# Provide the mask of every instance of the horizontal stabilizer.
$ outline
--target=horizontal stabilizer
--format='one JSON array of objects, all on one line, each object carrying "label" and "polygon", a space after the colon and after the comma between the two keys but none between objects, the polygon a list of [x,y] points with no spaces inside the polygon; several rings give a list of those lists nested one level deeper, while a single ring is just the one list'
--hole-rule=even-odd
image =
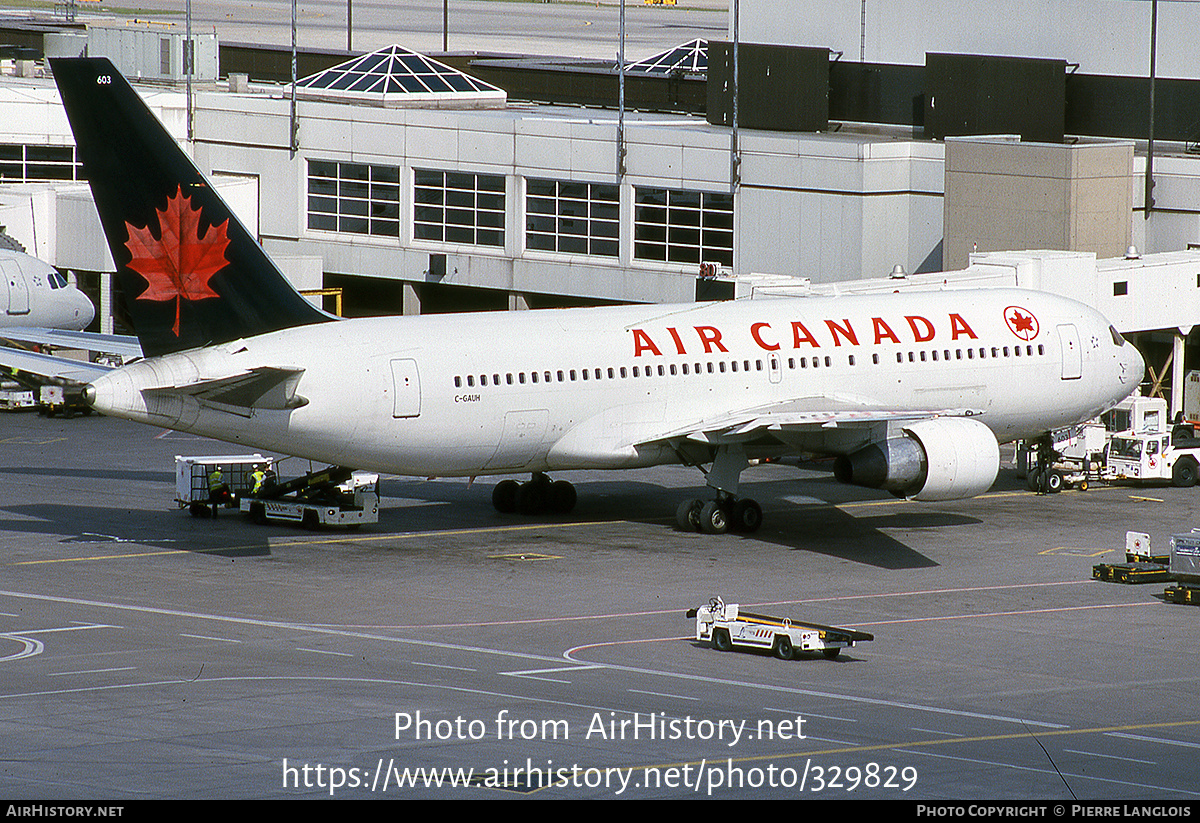
[{"label": "horizontal stabilizer", "polygon": [[307,404],[308,400],[296,394],[296,386],[304,370],[296,368],[259,367],[232,376],[199,381],[188,385],[145,389],[145,393],[164,394],[178,394],[191,396],[207,405],[216,405],[247,416],[252,409],[281,410],[298,408]]},{"label": "horizontal stabilizer", "polygon": [[112,367],[50,355],[10,348],[0,347],[0,366],[12,372],[23,372],[38,377],[47,382],[63,384],[86,384],[111,371]]},{"label": "horizontal stabilizer", "polygon": [[56,347],[90,351],[107,354],[118,355],[125,359],[131,359],[143,356],[141,347],[136,337],[129,335],[121,335],[43,328],[11,328],[3,331],[0,335],[5,338],[22,342]]}]

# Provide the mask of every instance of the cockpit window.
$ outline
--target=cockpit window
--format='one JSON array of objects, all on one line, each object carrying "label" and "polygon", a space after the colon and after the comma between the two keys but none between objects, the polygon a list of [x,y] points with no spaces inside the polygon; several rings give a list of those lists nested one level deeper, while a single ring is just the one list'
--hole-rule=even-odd
[{"label": "cockpit window", "polygon": [[1112,336],[1114,344],[1119,347],[1125,345],[1126,341],[1114,326],[1110,326],[1110,332]]},{"label": "cockpit window", "polygon": [[69,285],[67,280],[60,272],[54,271],[47,275],[52,289],[66,288]]}]

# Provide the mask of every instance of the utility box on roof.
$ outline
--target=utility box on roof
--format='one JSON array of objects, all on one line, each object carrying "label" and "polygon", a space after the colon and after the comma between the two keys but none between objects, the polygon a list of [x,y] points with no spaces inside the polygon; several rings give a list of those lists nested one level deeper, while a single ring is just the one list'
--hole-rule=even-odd
[{"label": "utility box on roof", "polygon": [[[746,43],[738,43],[737,88],[738,92],[737,121],[741,128],[800,132],[815,132],[827,129],[829,122],[829,49]],[[710,40],[708,44],[708,89],[707,122],[716,125],[730,126],[733,122],[733,43]]]},{"label": "utility box on roof", "polygon": [[126,25],[89,25],[87,31],[87,54],[91,57],[108,57],[129,80],[145,80],[183,82],[187,79],[187,65],[185,61],[189,52],[193,55],[192,79],[198,81],[216,81],[219,76],[218,38],[214,31],[200,32],[193,30],[190,48],[187,39],[185,27],[179,23],[159,24],[149,23],[143,24],[134,23]]}]

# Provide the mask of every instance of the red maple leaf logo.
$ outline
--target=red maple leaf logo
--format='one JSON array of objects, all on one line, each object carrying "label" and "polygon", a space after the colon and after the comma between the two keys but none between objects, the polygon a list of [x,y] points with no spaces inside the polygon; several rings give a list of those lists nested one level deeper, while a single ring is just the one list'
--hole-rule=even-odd
[{"label": "red maple leaf logo", "polygon": [[1023,340],[1030,340],[1037,336],[1038,330],[1038,323],[1032,313],[1015,306],[1010,306],[1005,310],[1004,317],[1011,331],[1019,338]]},{"label": "red maple leaf logo", "polygon": [[228,221],[210,227],[202,238],[199,233],[200,211],[191,207],[191,198],[183,196],[178,187],[176,194],[168,199],[166,209],[157,211],[160,237],[156,239],[149,226],[141,229],[126,222],[129,238],[125,245],[133,256],[127,266],[145,278],[149,286],[135,299],[155,301],[176,300],[176,314],[173,333],[179,337],[181,299],[192,301],[220,297],[209,285],[210,278],[228,264],[225,254],[229,241],[226,231]]}]

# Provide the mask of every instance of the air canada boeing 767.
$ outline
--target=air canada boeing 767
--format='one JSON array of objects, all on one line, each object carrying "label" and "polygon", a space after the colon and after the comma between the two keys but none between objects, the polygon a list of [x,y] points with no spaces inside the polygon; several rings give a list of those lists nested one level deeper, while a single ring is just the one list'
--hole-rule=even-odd
[{"label": "air canada boeing 767", "polygon": [[404,475],[474,476],[531,473],[529,481],[502,480],[492,498],[501,511],[568,511],[575,503],[575,488],[546,474],[567,469],[619,469],[680,462],[703,470],[713,499],[681,502],[679,525],[708,532],[756,530],[763,516],[759,504],[738,494],[740,474],[754,458],[806,453],[834,455],[838,479],[921,500],[958,499],[987,491],[998,473],[1000,442],[1032,438],[1093,417],[1131,393],[1143,375],[1143,359],[1098,312],[1066,298],[1016,289],[945,290],[879,295],[773,298],[725,302],[336,320],[310,305],[287,281],[115,68],[105,59],[53,60],[53,68],[145,358],[91,378],[84,397],[106,414],[335,464]]}]

